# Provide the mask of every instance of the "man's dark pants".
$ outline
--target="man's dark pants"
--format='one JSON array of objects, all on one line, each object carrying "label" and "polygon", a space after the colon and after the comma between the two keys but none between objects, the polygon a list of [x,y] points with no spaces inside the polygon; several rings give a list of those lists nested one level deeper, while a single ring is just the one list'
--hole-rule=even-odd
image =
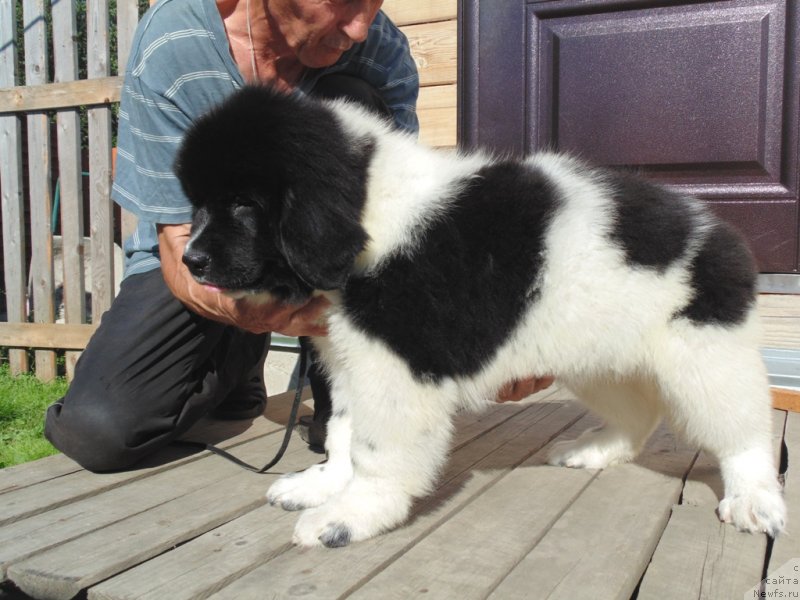
[{"label": "man's dark pants", "polygon": [[[105,471],[125,468],[170,443],[229,397],[233,397],[260,367],[269,339],[268,335],[256,335],[197,316],[186,309],[166,287],[160,268],[146,273],[129,276],[123,282],[119,293],[76,365],[75,377],[65,397],[48,408],[45,423],[45,436],[61,451],[89,470]],[[384,114],[390,114],[378,93],[362,80],[342,75],[331,75],[321,78],[313,93],[322,97],[349,97]],[[325,379],[312,362],[309,372],[315,403],[315,420],[325,420],[330,413],[330,398]]]}]

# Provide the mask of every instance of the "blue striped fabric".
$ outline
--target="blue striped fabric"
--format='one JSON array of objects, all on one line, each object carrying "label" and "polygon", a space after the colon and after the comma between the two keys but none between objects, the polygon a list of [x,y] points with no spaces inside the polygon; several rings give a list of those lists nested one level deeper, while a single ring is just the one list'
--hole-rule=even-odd
[{"label": "blue striped fabric", "polygon": [[[143,18],[136,32],[122,92],[119,119],[116,171],[111,198],[139,218],[138,228],[125,243],[126,261],[125,277],[159,267],[156,224],[188,223],[191,219],[191,208],[172,170],[175,155],[184,133],[193,121],[246,83],[230,53],[223,23],[214,0],[159,0]],[[418,133],[416,106],[419,83],[416,67],[410,55],[407,39],[382,12],[371,25],[367,40],[345,53],[335,66],[306,73],[296,93],[309,93],[320,76],[334,72],[352,74],[365,80],[379,90],[393,113],[398,127],[413,133]]]}]

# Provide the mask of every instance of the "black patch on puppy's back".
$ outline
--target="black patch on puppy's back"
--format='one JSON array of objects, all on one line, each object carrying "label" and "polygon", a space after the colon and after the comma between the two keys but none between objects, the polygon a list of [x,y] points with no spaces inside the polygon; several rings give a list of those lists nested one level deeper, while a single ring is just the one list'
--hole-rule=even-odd
[{"label": "black patch on puppy's back", "polygon": [[558,201],[548,179],[531,167],[509,161],[485,167],[479,172],[444,215],[428,226],[412,256],[399,254],[391,258],[372,276],[352,277],[344,291],[345,309],[356,324],[383,341],[406,361],[417,378],[436,382],[443,377],[471,375],[487,364],[514,329],[537,294],[534,286],[544,262],[544,238]]},{"label": "black patch on puppy's back", "polygon": [[689,199],[626,172],[612,171],[606,175],[605,181],[611,188],[616,211],[611,238],[623,247],[629,265],[650,268],[662,273],[686,252],[693,227],[692,216],[689,210]]},{"label": "black patch on puppy's back", "polygon": [[687,318],[697,324],[736,325],[744,321],[755,300],[756,286],[756,268],[754,260],[745,242],[731,226],[720,221],[710,232],[690,265],[691,283],[694,293],[692,300],[677,316]]}]

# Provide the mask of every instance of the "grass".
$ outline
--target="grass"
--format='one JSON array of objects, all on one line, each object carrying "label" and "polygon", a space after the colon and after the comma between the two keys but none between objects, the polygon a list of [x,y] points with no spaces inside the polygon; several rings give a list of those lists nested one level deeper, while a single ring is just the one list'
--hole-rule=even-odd
[{"label": "grass", "polygon": [[30,461],[57,453],[56,449],[44,438],[43,431],[45,408],[64,394],[68,386],[66,380],[61,378],[49,383],[43,383],[31,375],[22,375],[14,377],[10,375],[8,364],[0,364],[0,468],[6,467]]}]

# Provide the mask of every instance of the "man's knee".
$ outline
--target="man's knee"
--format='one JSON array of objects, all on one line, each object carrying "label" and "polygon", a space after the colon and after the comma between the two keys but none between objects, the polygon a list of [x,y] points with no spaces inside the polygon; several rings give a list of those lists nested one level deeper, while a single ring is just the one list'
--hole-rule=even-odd
[{"label": "man's knee", "polygon": [[108,403],[99,402],[79,407],[62,399],[48,407],[45,418],[45,436],[56,448],[86,469],[95,472],[112,471],[127,468],[141,458],[141,452],[127,445],[131,435],[124,427],[124,419],[119,419]]}]

